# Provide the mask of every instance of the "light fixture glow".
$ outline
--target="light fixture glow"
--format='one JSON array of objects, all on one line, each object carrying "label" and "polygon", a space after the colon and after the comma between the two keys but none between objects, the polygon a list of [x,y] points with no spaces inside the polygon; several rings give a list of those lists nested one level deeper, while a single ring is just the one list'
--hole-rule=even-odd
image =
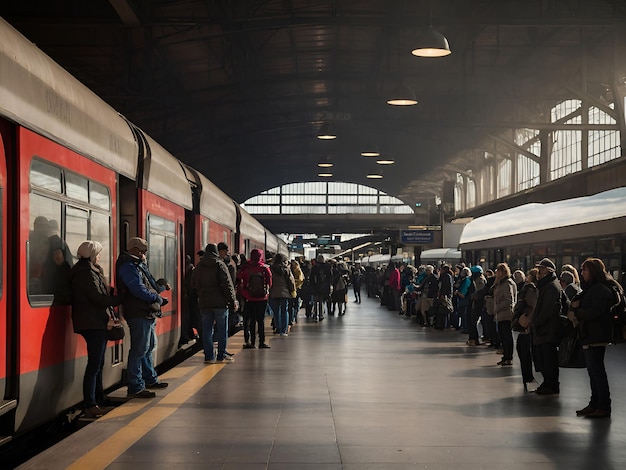
[{"label": "light fixture glow", "polygon": [[391,158],[387,157],[382,157],[378,159],[377,159],[376,163],[380,165],[390,165],[395,163],[395,160]]},{"label": "light fixture glow", "polygon": [[318,173],[318,177],[332,177],[333,175],[333,173],[328,171],[321,171]]},{"label": "light fixture glow", "polygon": [[418,39],[417,43],[418,45],[411,53],[416,56],[421,57],[443,57],[451,54],[450,46],[445,36],[429,27]]},{"label": "light fixture glow", "polygon": [[377,172],[371,172],[366,175],[366,177],[369,179],[382,179],[383,177],[383,175],[381,173]]},{"label": "light fixture glow", "polygon": [[335,133],[331,131],[331,127],[329,123],[325,123],[320,126],[320,127],[319,131],[317,135],[317,138],[323,140],[332,140],[337,138],[336,134]]},{"label": "light fixture glow", "polygon": [[413,90],[407,86],[400,84],[392,91],[390,99],[386,100],[388,104],[394,106],[409,106],[417,104],[416,96]]},{"label": "light fixture glow", "polygon": [[380,152],[374,151],[363,151],[362,153],[361,151],[361,156],[368,157],[378,157],[380,154]]},{"label": "light fixture glow", "polygon": [[324,157],[318,161],[317,166],[321,168],[330,168],[334,166],[334,164],[330,156],[326,156]]}]

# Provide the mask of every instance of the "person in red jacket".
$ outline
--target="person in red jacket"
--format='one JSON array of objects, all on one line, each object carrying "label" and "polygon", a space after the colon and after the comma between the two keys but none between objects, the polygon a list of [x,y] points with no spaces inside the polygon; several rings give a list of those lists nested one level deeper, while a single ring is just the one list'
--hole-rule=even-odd
[{"label": "person in red jacket", "polygon": [[245,301],[244,314],[244,349],[250,349],[255,348],[256,332],[258,327],[259,344],[259,348],[270,348],[265,342],[265,337],[264,318],[268,300],[269,290],[272,284],[272,274],[269,266],[264,263],[264,254],[263,250],[257,249],[252,249],[250,255],[250,259],[247,265],[237,273],[239,293]]}]

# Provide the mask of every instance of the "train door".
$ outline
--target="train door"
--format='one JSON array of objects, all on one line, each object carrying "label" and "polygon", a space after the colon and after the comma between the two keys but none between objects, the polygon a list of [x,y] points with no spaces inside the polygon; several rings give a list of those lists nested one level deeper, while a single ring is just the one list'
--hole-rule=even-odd
[{"label": "train door", "polygon": [[[9,132],[9,128],[2,125],[2,121],[0,121],[0,423],[5,423],[1,418],[15,407],[16,401],[9,398],[7,382],[7,361],[10,356],[8,349],[11,345],[10,336],[6,333],[11,330],[8,323],[9,319],[7,313],[7,296],[8,292],[6,283],[7,277],[7,205],[7,173],[4,134]],[[3,425],[0,434],[0,446],[3,442],[4,438],[8,438],[8,435],[3,436],[4,430],[8,427]]]}]

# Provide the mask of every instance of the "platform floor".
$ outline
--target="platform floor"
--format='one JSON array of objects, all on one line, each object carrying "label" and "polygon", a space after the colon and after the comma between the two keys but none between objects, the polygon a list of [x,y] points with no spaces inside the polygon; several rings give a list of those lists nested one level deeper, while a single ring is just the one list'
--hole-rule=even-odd
[{"label": "platform floor", "polygon": [[589,390],[586,369],[561,369],[561,394],[557,397],[544,397],[524,392],[518,363],[505,369],[495,365],[500,356],[485,347],[468,348],[459,332],[425,330],[409,320],[380,306],[374,299],[364,299],[361,305],[350,302],[345,317],[330,317],[318,324],[301,317],[289,337],[269,335],[271,350],[241,350],[241,332],[230,339],[229,350],[236,353],[236,363],[206,366],[200,353],[161,377],[171,385],[151,400],[132,400],[18,468],[51,470],[57,468],[131,470],[190,469],[285,470],[289,469],[342,470],[469,469],[626,469],[626,416],[625,383],[626,345],[611,347],[606,354],[613,397],[613,417],[609,420],[591,420],[575,417],[575,410],[587,405]]}]

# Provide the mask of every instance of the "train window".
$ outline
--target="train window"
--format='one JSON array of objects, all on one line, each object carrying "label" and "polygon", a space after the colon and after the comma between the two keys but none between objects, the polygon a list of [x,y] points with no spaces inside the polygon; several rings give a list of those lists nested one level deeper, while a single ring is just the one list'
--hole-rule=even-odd
[{"label": "train window", "polygon": [[[29,294],[35,294],[40,295],[46,293],[45,285],[46,281],[42,280],[44,276],[44,267],[48,258],[50,245],[50,237],[55,235],[59,236],[59,220],[61,220],[61,202],[45,197],[34,194],[30,194],[30,230],[28,242],[27,272],[29,277],[28,288]],[[50,297],[49,302],[52,302],[52,297]]]},{"label": "train window", "polygon": [[106,278],[111,282],[111,251],[110,222],[110,214],[104,214],[92,211],[89,220],[89,233],[88,238],[89,240],[98,241],[103,247],[100,260],[100,265]]},{"label": "train window", "polygon": [[169,282],[172,288],[172,306],[176,305],[175,293],[177,274],[177,243],[176,238],[175,223],[154,215],[148,215],[148,263],[150,271],[155,279],[164,278]]},{"label": "train window", "polygon": [[89,202],[88,191],[88,180],[80,176],[67,172],[66,175],[66,193],[68,197],[74,200],[82,202]]},{"label": "train window", "polygon": [[201,244],[201,248],[204,250],[206,246],[209,242],[209,220],[207,219],[203,219],[202,222]]},{"label": "train window", "polygon": [[31,185],[40,188],[58,193],[62,193],[62,188],[61,169],[48,164],[39,160],[33,160],[31,165],[30,174],[30,181]]},{"label": "train window", "polygon": [[66,227],[65,234],[65,240],[70,249],[71,253],[75,253],[82,242],[89,239],[88,234],[88,223],[89,211],[67,206],[66,211],[66,216],[65,223]]},{"label": "train window", "polygon": [[104,186],[100,184],[94,182],[90,182],[89,187],[89,200],[90,204],[101,209],[110,210],[110,197],[108,189]]}]

